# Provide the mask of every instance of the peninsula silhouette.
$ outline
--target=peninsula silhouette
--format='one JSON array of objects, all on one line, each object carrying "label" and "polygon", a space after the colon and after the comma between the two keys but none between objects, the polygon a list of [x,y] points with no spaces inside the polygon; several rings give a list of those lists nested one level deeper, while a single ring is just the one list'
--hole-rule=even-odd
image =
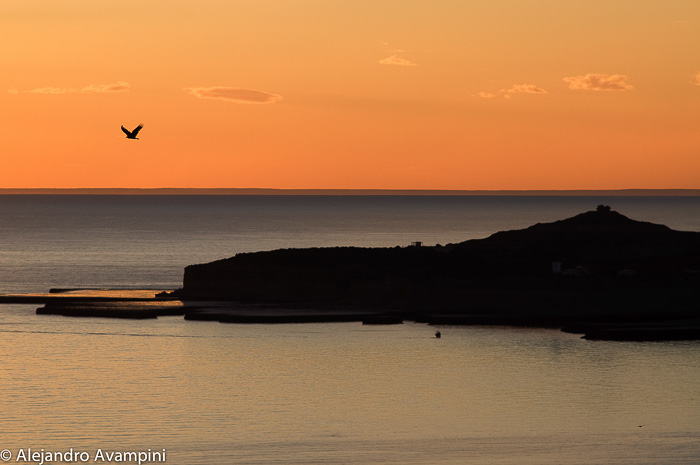
[{"label": "peninsula silhouette", "polygon": [[[500,232],[486,238],[441,246],[425,246],[418,242],[413,245],[388,248],[368,248],[348,247],[289,249],[239,254],[227,259],[186,267],[182,288],[174,293],[185,302],[227,301],[237,303],[209,308],[199,316],[197,308],[186,315],[189,319],[216,319],[223,321],[274,321],[274,315],[308,309],[369,311],[387,316],[387,321],[406,320],[423,321],[435,324],[511,324],[558,327],[585,333],[591,338],[652,339],[700,339],[700,311],[697,303],[700,286],[700,233],[673,230],[663,225],[633,220],[602,205],[595,210],[550,223],[539,223],[526,229]],[[235,306],[265,306],[262,312],[246,311],[246,318],[237,320]]]}]

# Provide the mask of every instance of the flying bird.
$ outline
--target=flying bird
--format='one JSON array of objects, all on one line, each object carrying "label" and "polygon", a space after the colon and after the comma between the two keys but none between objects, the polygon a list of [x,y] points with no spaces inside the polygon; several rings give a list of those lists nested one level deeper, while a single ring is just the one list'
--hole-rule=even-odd
[{"label": "flying bird", "polygon": [[126,138],[130,139],[134,139],[138,140],[137,136],[139,132],[143,127],[143,124],[139,124],[136,128],[131,131],[130,131],[123,126],[122,124],[121,129],[126,135]]}]

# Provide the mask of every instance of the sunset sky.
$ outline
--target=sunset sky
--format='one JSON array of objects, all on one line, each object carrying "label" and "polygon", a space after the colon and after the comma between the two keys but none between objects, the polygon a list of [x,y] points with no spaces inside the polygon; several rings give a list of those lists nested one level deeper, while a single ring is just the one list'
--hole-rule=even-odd
[{"label": "sunset sky", "polygon": [[[700,0],[157,0],[0,0],[0,157],[0,188],[43,187],[213,187],[435,189],[567,189],[700,188]],[[140,123],[145,124],[137,141],[126,139],[119,125],[132,129]]]}]

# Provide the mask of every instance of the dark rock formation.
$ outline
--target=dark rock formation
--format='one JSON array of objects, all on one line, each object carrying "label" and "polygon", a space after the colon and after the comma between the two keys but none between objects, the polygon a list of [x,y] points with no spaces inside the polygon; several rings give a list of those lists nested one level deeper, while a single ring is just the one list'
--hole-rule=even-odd
[{"label": "dark rock formation", "polygon": [[231,258],[185,268],[184,285],[177,295],[184,300],[219,300],[266,303],[300,307],[308,306],[330,308],[372,308],[383,314],[398,312],[402,318],[439,323],[469,323],[478,322],[556,326],[583,321],[621,321],[698,316],[697,301],[700,277],[700,233],[675,231],[663,225],[632,220],[601,205],[597,210],[552,223],[538,224],[522,230],[500,232],[484,239],[433,247],[358,248],[352,247],[291,249],[239,254]]},{"label": "dark rock formation", "polygon": [[47,302],[43,307],[37,308],[36,314],[45,315],[57,315],[83,317],[118,318],[127,319],[150,319],[162,316],[183,315],[185,312],[181,305],[161,306],[163,305],[149,305],[147,302],[141,303],[91,300],[93,301],[76,301],[72,302],[68,301],[57,301]]},{"label": "dark rock formation", "polygon": [[47,315],[58,315],[82,317],[93,317],[139,319],[156,318],[160,316],[184,315],[185,311],[181,303],[171,298],[165,299],[156,297],[155,291],[148,290],[92,289],[51,289],[49,293],[9,295],[0,295],[0,304],[19,303],[45,304],[36,310],[36,314]]}]

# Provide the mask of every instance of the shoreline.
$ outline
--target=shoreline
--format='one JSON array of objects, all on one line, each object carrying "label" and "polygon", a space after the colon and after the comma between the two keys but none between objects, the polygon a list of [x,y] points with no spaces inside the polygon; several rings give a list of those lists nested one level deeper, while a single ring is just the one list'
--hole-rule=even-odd
[{"label": "shoreline", "polygon": [[[547,328],[580,335],[582,339],[594,341],[658,342],[667,341],[700,341],[700,317],[692,316],[670,320],[619,320],[589,319],[573,317],[557,317],[550,315],[520,315],[508,313],[475,314],[429,313],[348,307],[319,307],[310,303],[289,305],[227,301],[185,301],[164,299],[151,290],[92,289],[71,289],[56,293],[0,295],[0,305],[21,304],[44,304],[36,310],[36,314],[86,318],[153,319],[164,316],[182,316],[184,321],[217,322],[231,324],[299,324],[357,322],[367,325],[393,325],[408,322],[422,323],[437,327],[462,326],[489,326]],[[140,294],[136,296],[115,296],[115,294]],[[151,297],[144,297],[143,293],[152,293]]]},{"label": "shoreline", "polygon": [[56,315],[80,317],[95,317],[137,319],[151,319],[159,316],[184,315],[183,303],[175,299],[166,299],[157,296],[164,290],[136,289],[132,290],[116,289],[92,289],[72,288],[70,289],[52,289],[47,293],[13,294],[0,295],[0,304],[35,304],[44,306],[36,309],[36,314],[43,315]]}]

